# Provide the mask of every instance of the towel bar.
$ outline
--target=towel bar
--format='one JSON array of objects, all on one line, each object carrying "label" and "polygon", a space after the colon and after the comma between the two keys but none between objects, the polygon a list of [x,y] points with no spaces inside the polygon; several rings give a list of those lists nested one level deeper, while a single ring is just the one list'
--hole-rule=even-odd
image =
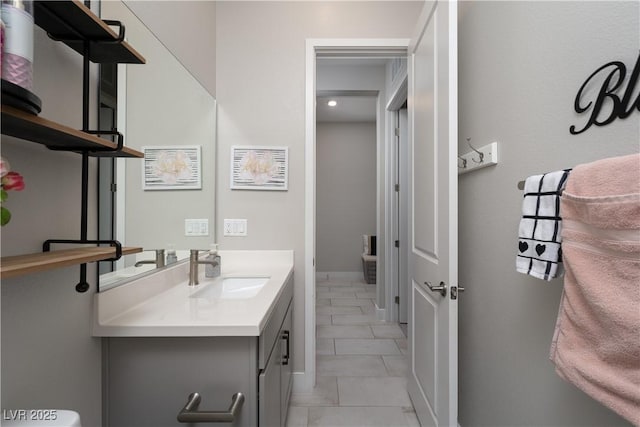
[{"label": "towel bar", "polygon": [[187,403],[177,416],[177,420],[182,423],[231,423],[238,416],[244,401],[244,395],[239,392],[233,395],[231,404],[228,411],[197,411],[201,400],[200,394],[194,392],[189,395]]}]

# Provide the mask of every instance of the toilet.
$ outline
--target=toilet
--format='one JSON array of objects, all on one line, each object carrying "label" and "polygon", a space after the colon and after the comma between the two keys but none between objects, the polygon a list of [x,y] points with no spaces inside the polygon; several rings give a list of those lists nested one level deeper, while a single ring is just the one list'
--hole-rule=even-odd
[{"label": "toilet", "polygon": [[10,410],[4,409],[2,415],[2,421],[1,425],[4,427],[81,427],[80,417],[77,412],[70,410],[48,409],[22,409]]}]

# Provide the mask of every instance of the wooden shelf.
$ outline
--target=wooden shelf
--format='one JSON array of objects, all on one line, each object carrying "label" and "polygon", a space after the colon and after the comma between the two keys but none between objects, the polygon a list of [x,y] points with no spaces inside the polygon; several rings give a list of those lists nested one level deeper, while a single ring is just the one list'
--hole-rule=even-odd
[{"label": "wooden shelf", "polygon": [[[78,248],[6,257],[2,257],[0,261],[0,278],[5,279],[38,272],[103,260],[111,258],[115,256],[115,247],[84,247]],[[127,255],[142,252],[142,248],[136,247],[123,247],[122,250],[123,255]]]},{"label": "wooden shelf", "polygon": [[94,135],[89,134],[6,105],[1,105],[2,133],[7,135],[42,144],[53,149],[71,151],[90,151],[90,155],[94,157],[129,157],[140,158],[144,157],[142,152],[125,147],[120,151],[97,151],[117,148],[117,144]]},{"label": "wooden shelf", "polygon": [[84,55],[84,40],[90,40],[90,60],[95,63],[125,63],[144,64],[146,59],[125,41],[118,41],[118,35],[108,25],[81,2],[76,0],[62,0],[46,1],[34,1],[34,19],[36,24],[43,29],[52,37],[61,41],[82,55]]}]

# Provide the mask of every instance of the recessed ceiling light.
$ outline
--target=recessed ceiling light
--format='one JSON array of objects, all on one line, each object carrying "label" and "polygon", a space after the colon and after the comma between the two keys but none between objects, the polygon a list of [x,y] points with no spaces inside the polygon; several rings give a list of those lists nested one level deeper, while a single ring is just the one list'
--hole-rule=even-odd
[{"label": "recessed ceiling light", "polygon": [[327,104],[330,107],[335,107],[337,105],[337,101],[333,100],[329,100]]}]

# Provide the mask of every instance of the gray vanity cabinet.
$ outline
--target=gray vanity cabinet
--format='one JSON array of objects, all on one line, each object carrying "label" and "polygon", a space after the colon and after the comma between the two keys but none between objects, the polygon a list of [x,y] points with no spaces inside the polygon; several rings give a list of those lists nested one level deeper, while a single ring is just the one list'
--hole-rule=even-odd
[{"label": "gray vanity cabinet", "polygon": [[241,411],[233,423],[222,423],[218,425],[252,427],[276,427],[285,425],[286,417],[291,390],[292,309],[293,279],[290,278],[259,337],[112,337],[104,339],[104,426],[131,427],[195,426],[199,424],[182,424],[177,421],[177,415],[187,402],[189,394],[196,392],[201,396],[200,411],[228,411],[233,394],[243,392],[245,399]]},{"label": "gray vanity cabinet", "polygon": [[[271,353],[266,359],[266,365],[262,368],[259,377],[259,388],[260,392],[259,403],[259,417],[261,425],[272,426],[284,426],[286,419],[292,383],[291,366],[290,360],[292,316],[290,304],[284,314],[284,319],[277,328],[276,340],[266,342],[273,342]],[[281,316],[277,315],[276,320],[280,322]]]}]

